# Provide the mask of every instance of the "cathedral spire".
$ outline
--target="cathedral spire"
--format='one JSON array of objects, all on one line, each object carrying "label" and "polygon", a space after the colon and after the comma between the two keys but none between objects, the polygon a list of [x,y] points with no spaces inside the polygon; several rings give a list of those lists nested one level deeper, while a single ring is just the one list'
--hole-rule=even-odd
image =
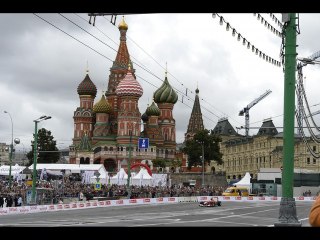
[{"label": "cathedral spire", "polygon": [[87,61],[86,72],[86,74],[90,74],[89,73],[88,60]]},{"label": "cathedral spire", "polygon": [[[126,33],[128,29],[128,25],[127,24],[124,20],[124,16],[118,27],[120,32],[120,43],[115,61],[114,62],[114,66],[117,67],[128,69],[128,65],[130,62],[130,58],[129,53],[127,48],[126,39]],[[132,65],[131,63],[131,68],[133,68]]]},{"label": "cathedral spire", "polygon": [[201,110],[199,98],[199,90],[197,86],[195,99],[192,111],[189,121],[187,132],[185,135],[187,140],[194,137],[193,136],[199,131],[202,130],[204,130],[204,128]]}]

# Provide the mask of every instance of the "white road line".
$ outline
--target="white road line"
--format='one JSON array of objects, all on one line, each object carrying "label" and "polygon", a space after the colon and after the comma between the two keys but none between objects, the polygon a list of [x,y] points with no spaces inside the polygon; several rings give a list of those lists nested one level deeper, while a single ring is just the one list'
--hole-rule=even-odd
[{"label": "white road line", "polygon": [[[200,222],[217,221],[221,219],[233,217],[235,217],[239,216],[239,217],[252,214],[263,212],[272,211],[277,209],[268,209],[266,210],[259,211],[247,213],[235,215],[220,217],[216,218],[204,219],[198,220],[182,221],[176,222],[179,224],[185,223]],[[172,224],[172,222],[170,223],[161,223],[151,224],[147,224],[133,225],[136,226],[146,226],[159,225],[163,225]]]}]

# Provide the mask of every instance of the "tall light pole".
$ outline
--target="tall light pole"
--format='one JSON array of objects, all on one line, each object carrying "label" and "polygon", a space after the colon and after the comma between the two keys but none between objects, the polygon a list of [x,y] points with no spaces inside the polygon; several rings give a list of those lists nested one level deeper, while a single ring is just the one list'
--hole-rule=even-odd
[{"label": "tall light pole", "polygon": [[51,116],[41,116],[41,117],[35,120],[34,119],[35,125],[34,142],[34,152],[33,171],[33,175],[32,192],[32,203],[36,203],[35,195],[36,183],[36,179],[37,175],[36,173],[37,155],[37,149],[38,133],[37,124],[41,121],[49,119],[51,119]]},{"label": "tall light pole", "polygon": [[278,222],[275,223],[275,226],[302,226],[297,217],[295,199],[293,196],[294,170],[294,127],[295,105],[295,85],[296,77],[295,79],[296,63],[296,33],[297,35],[296,26],[297,13],[289,13],[287,14],[283,14],[286,24],[285,29],[285,63],[284,86],[284,112],[283,127],[284,125],[283,134],[283,160],[282,183],[282,196],[280,206]]},{"label": "tall light pole", "polygon": [[201,144],[202,150],[202,154],[201,158],[202,162],[202,186],[205,186],[204,173],[204,141],[198,140],[195,141],[200,144]]},{"label": "tall light pole", "polygon": [[202,150],[202,186],[204,187],[205,186],[204,173],[204,142],[201,142]]},{"label": "tall light pole", "polygon": [[127,163],[128,169],[128,176],[127,183],[128,199],[132,198],[131,197],[131,188],[130,184],[131,172],[131,155],[132,139],[132,130],[129,130],[129,134],[130,138],[129,143],[129,150],[128,165]]},{"label": "tall light pole", "polygon": [[9,116],[11,120],[11,142],[9,150],[10,151],[9,154],[9,189],[11,189],[11,185],[12,181],[11,177],[12,161],[13,145],[13,123],[12,118],[10,113],[6,111],[4,111],[5,114],[6,112]]}]

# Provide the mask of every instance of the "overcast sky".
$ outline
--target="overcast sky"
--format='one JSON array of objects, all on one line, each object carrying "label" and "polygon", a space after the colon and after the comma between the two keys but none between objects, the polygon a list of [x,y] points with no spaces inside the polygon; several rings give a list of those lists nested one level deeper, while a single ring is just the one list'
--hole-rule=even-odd
[{"label": "overcast sky", "polygon": [[[183,142],[194,100],[194,91],[198,85],[205,129],[213,129],[221,117],[227,117],[235,129],[245,124],[245,116],[238,116],[240,110],[269,89],[273,92],[250,109],[250,135],[256,134],[264,119],[271,118],[279,131],[283,132],[284,69],[271,64],[260,58],[230,34],[232,30],[226,31],[226,24],[220,25],[218,17],[212,19],[212,14],[142,14],[124,16],[129,28],[127,32],[127,46],[136,70],[137,79],[144,89],[144,93],[139,102],[140,113],[144,113],[148,103],[152,101],[153,92],[163,83],[166,61],[168,65],[168,81],[178,91],[179,101],[174,105],[173,115],[176,120],[177,142]],[[44,19],[97,51],[94,51],[32,14],[0,14],[1,45],[0,58],[0,142],[11,144],[11,123],[9,115],[3,112],[9,112],[13,121],[13,138],[20,138],[22,144],[16,147],[20,151],[30,149],[35,125],[33,121],[43,115],[52,116],[52,119],[40,122],[38,128],[45,128],[51,131],[57,143],[58,148],[67,147],[72,143],[74,126],[73,113],[80,104],[77,87],[84,78],[88,62],[89,74],[98,91],[95,102],[101,98],[102,90],[106,90],[111,65],[116,56],[120,35],[117,27],[122,17],[118,15],[115,27],[110,22],[110,17],[96,17],[96,28],[88,23],[89,18],[87,14],[62,14],[96,37],[99,41],[58,14],[38,14]],[[281,39],[269,30],[252,14],[219,14],[239,33],[257,48],[275,60],[280,61]],[[320,50],[319,41],[319,30],[320,14],[300,14],[299,23],[300,33],[297,37],[298,57],[307,57]],[[320,66],[310,65],[304,68],[305,85],[309,103],[316,112],[319,108]],[[280,28],[272,19],[269,14],[261,14],[265,20],[281,32]],[[142,66],[152,72],[152,75],[138,66]],[[281,14],[274,15],[281,21]],[[243,129],[238,133],[245,134]]]}]

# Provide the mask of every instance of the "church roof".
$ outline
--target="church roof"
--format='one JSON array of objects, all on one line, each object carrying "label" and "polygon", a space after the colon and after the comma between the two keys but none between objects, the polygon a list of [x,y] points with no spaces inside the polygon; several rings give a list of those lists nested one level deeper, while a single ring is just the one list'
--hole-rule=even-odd
[{"label": "church roof", "polygon": [[99,113],[110,113],[111,111],[111,107],[109,103],[107,101],[104,95],[103,94],[101,98],[95,105],[94,103],[93,110],[94,112]]},{"label": "church roof", "polygon": [[178,95],[177,94],[171,86],[168,81],[167,77],[167,73],[166,73],[164,82],[163,83],[160,87],[160,88],[155,91],[153,96],[156,103],[170,103],[174,104],[176,103],[178,99]]},{"label": "church roof", "polygon": [[119,96],[134,96],[141,97],[143,93],[143,90],[141,86],[137,80],[135,78],[132,73],[131,68],[129,63],[129,67],[126,76],[121,80],[116,89],[116,94]]},{"label": "church roof", "polygon": [[160,110],[157,105],[156,105],[154,101],[153,101],[151,105],[146,109],[146,114],[149,116],[160,116]]},{"label": "church roof", "polygon": [[186,134],[191,133],[196,133],[199,131],[204,129],[203,121],[202,116],[200,104],[199,97],[198,93],[199,93],[198,87],[196,90],[196,94],[194,103],[189,121],[187,132]]},{"label": "church roof", "polygon": [[95,97],[97,92],[97,89],[95,85],[91,80],[87,71],[87,73],[84,79],[79,85],[77,89],[78,94],[81,95],[90,95]]},{"label": "church roof", "polygon": [[128,28],[128,26],[124,20],[124,15],[121,21],[118,26],[119,30],[127,30]]},{"label": "church roof", "polygon": [[123,18],[118,27],[120,32],[120,42],[119,47],[117,53],[117,55],[112,68],[119,68],[128,69],[128,64],[130,63],[132,68],[133,68],[132,63],[130,60],[130,56],[128,50],[126,42],[126,33],[128,29],[128,25],[125,23],[124,18]]}]

